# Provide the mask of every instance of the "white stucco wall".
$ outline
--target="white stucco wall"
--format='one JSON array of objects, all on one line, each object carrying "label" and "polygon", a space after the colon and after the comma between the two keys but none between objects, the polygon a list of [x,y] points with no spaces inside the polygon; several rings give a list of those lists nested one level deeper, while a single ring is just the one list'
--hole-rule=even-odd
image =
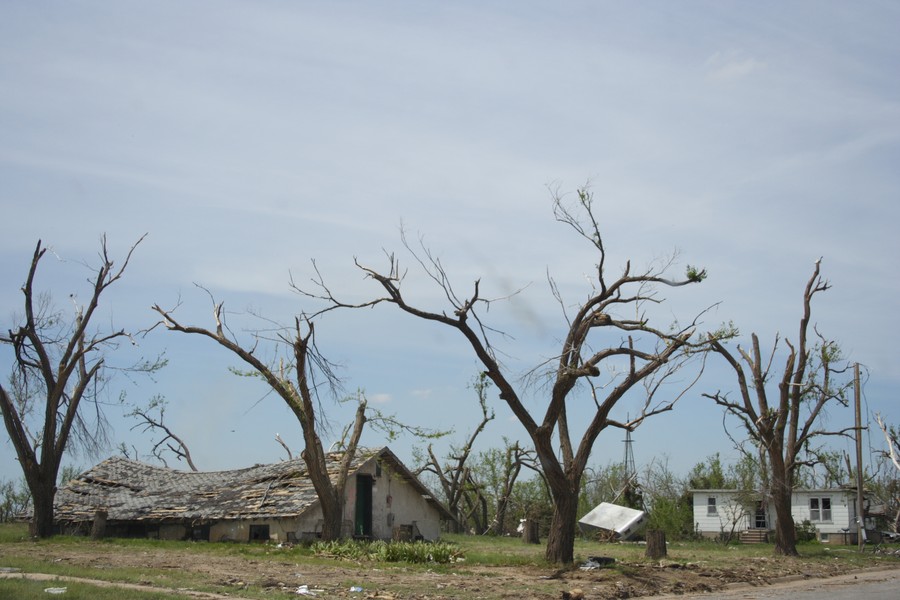
[{"label": "white stucco wall", "polygon": [[269,540],[275,542],[283,542],[288,540],[287,532],[295,532],[300,530],[297,519],[249,519],[245,520],[219,522],[210,527],[210,541],[227,541],[246,542],[250,541],[250,527],[254,525],[269,525]]},{"label": "white stucco wall", "polygon": [[[392,538],[394,528],[403,525],[409,525],[415,523],[424,539],[432,540],[440,537],[440,515],[437,509],[425,500],[415,487],[394,472],[385,464],[378,475],[377,461],[373,459],[365,464],[356,474],[369,475],[373,476],[372,503],[372,538],[388,540]],[[355,519],[357,476],[352,476],[347,483],[344,519],[352,523]]]}]

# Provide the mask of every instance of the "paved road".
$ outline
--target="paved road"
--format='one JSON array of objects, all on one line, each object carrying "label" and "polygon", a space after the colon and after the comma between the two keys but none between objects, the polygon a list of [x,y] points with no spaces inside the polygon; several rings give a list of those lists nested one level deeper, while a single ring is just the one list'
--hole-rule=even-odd
[{"label": "paved road", "polygon": [[658,596],[653,600],[674,599],[704,599],[749,600],[761,599],[780,600],[900,600],[900,568],[891,570],[867,571],[855,574],[817,580],[802,580],[755,588],[742,587],[710,594],[674,596]]}]

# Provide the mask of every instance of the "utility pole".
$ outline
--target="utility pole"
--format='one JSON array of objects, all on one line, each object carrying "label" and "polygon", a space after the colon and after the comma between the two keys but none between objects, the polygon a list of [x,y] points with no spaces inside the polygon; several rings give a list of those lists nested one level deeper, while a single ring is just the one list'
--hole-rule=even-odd
[{"label": "utility pole", "polygon": [[858,548],[860,552],[864,551],[866,539],[865,528],[863,482],[862,459],[862,438],[860,378],[859,363],[855,363],[854,368],[854,388],[855,410],[856,452],[856,463],[857,511],[858,533]]}]

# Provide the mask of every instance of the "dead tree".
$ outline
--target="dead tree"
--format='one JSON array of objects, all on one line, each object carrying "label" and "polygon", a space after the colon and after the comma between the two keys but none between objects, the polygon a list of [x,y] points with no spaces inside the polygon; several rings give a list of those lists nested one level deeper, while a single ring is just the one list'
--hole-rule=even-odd
[{"label": "dead tree", "polygon": [[500,473],[495,473],[491,479],[495,480],[497,487],[494,492],[494,516],[486,532],[495,535],[503,535],[504,527],[515,484],[522,469],[527,468],[539,473],[539,468],[533,451],[522,448],[517,441],[511,444],[505,439],[505,447],[502,452]]},{"label": "dead tree", "polygon": [[476,439],[484,430],[487,424],[496,417],[494,412],[488,408],[486,392],[490,383],[484,374],[480,374],[472,385],[477,393],[482,414],[481,420],[464,445],[458,448],[451,447],[448,459],[444,464],[437,458],[431,444],[427,449],[428,458],[416,471],[417,475],[427,471],[436,476],[446,500],[447,506],[460,525],[465,527],[470,518],[476,520],[476,531],[481,534],[486,526],[486,519],[478,519],[478,509],[486,504],[481,494],[481,486],[474,480],[468,461],[471,456]]},{"label": "dead tree", "polygon": [[[900,500],[900,496],[897,492],[898,480],[896,475],[887,477],[889,484],[876,486],[882,490],[884,504],[888,507],[888,514],[890,518],[892,530],[896,532],[900,531]],[[886,425],[880,414],[876,414],[876,421],[884,436],[888,451],[882,451],[882,455],[889,459],[895,470],[900,471],[900,430],[895,427]]]},{"label": "dead tree", "polygon": [[[775,554],[797,556],[797,541],[791,509],[791,498],[798,469],[802,464],[813,465],[816,459],[802,460],[803,453],[815,448],[811,444],[817,437],[846,435],[852,428],[827,430],[819,425],[827,408],[835,404],[847,406],[847,392],[853,382],[834,381],[847,370],[837,343],[826,339],[810,326],[812,301],[815,295],[828,289],[831,285],[820,276],[820,260],[816,261],[813,273],[806,285],[803,297],[802,312],[796,345],[785,339],[788,352],[780,373],[773,369],[780,340],[777,335],[770,354],[763,355],[757,334],[751,334],[751,345],[749,349],[737,346],[736,354],[727,349],[723,340],[710,337],[711,349],[722,356],[735,373],[739,397],[734,399],[726,393],[703,394],[737,418],[756,446],[764,450],[768,463],[768,494],[776,513]],[[813,333],[819,339],[814,344],[810,338]]]},{"label": "dead tree", "polygon": [[[13,370],[8,388],[0,385],[0,411],[33,499],[33,517],[30,528],[31,536],[47,537],[53,534],[53,507],[57,478],[62,459],[73,441],[90,452],[106,444],[105,421],[102,408],[109,381],[107,358],[123,340],[130,340],[130,334],[123,329],[94,328],[101,296],[122,277],[134,251],[143,237],[132,246],[118,268],[108,252],[105,236],[101,241],[100,260],[89,281],[91,292],[86,304],[80,304],[75,294],[69,294],[75,309],[71,316],[53,308],[49,294],[39,292],[35,287],[39,267],[48,250],[38,241],[22,291],[24,298],[24,314],[19,324],[0,335],[0,345],[11,350]],[[120,370],[149,372],[160,368],[165,362],[156,360],[142,362]],[[92,412],[90,418],[81,414],[85,404],[89,404]]]},{"label": "dead tree", "polygon": [[[662,302],[654,290],[659,286],[679,287],[702,281],[707,273],[689,266],[685,278],[675,280],[664,277],[665,267],[635,273],[628,262],[618,279],[607,280],[606,252],[589,191],[579,190],[575,207],[569,209],[557,195],[553,204],[556,219],[574,230],[598,255],[590,290],[570,320],[566,312],[566,304],[552,279],[550,289],[561,305],[567,320],[559,355],[534,370],[549,378],[542,416],[527,409],[516,379],[498,359],[490,334],[496,333],[483,319],[481,311],[493,301],[482,295],[480,280],[476,280],[470,293],[464,297],[457,294],[442,263],[425,248],[416,252],[403,237],[404,245],[418,265],[441,289],[448,304],[445,310],[426,310],[415,305],[403,294],[402,283],[406,273],[396,256],[390,255],[386,271],[356,263],[363,273],[382,288],[384,295],[366,302],[349,303],[338,299],[317,272],[314,290],[298,290],[328,304],[322,311],[344,308],[358,308],[390,303],[408,315],[454,329],[466,340],[487,375],[531,439],[554,500],[554,515],[547,542],[546,557],[551,563],[573,563],[578,501],[581,479],[597,437],[606,427],[634,428],[646,418],[671,410],[683,392],[660,402],[655,395],[664,381],[670,378],[691,357],[696,320],[685,327],[666,330],[651,326],[645,311],[647,305]],[[632,389],[643,384],[647,398],[638,417],[627,423],[611,417],[612,408]],[[584,397],[574,391],[587,389],[593,400],[593,414],[578,425],[584,427],[580,440],[572,439],[566,414],[572,401],[584,406]],[[612,380],[596,383],[603,374],[611,374]]]},{"label": "dead tree", "polygon": [[130,429],[143,428],[143,432],[154,431],[162,432],[163,436],[153,444],[150,453],[164,465],[168,466],[163,453],[167,450],[173,454],[177,460],[184,460],[192,471],[198,471],[193,461],[187,444],[180,436],[176,435],[168,425],[164,423],[166,404],[166,400],[160,396],[156,396],[144,407],[137,406],[126,416],[136,418],[139,422]]},{"label": "dead tree", "polygon": [[326,540],[339,539],[342,534],[342,513],[349,468],[354,457],[366,420],[366,401],[364,396],[360,396],[349,438],[344,449],[335,481],[329,476],[325,450],[318,432],[318,419],[316,409],[316,376],[323,376],[333,388],[338,382],[329,362],[319,353],[315,343],[313,321],[297,316],[293,328],[278,333],[278,340],[290,349],[288,357],[276,366],[265,363],[255,354],[256,346],[247,349],[235,339],[227,335],[222,303],[214,303],[213,315],[216,327],[215,331],[199,327],[184,325],[174,318],[172,311],[154,305],[153,309],[163,317],[162,322],[169,330],[206,337],[233,353],[252,369],[252,373],[262,378],[268,385],[289,407],[299,422],[303,433],[304,447],[301,456],[307,466],[308,473],[320,503],[323,515],[322,538]]},{"label": "dead tree", "polygon": [[280,434],[276,433],[275,435],[275,439],[282,447],[286,452],[289,460],[293,460],[293,455],[289,447],[285,441],[281,438]]},{"label": "dead tree", "polygon": [[900,471],[900,433],[896,428],[887,426],[884,422],[880,414],[876,416],[876,421],[884,436],[888,450],[886,453],[897,470]]}]

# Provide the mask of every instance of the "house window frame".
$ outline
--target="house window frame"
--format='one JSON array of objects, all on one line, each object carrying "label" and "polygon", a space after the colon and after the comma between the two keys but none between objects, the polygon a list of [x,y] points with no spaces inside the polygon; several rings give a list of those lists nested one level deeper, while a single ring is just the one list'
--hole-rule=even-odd
[{"label": "house window frame", "polygon": [[832,504],[830,496],[817,496],[809,498],[809,506],[810,522],[825,523],[829,523],[833,522]]},{"label": "house window frame", "polygon": [[717,500],[716,496],[707,496],[707,516],[718,516],[717,507]]}]

